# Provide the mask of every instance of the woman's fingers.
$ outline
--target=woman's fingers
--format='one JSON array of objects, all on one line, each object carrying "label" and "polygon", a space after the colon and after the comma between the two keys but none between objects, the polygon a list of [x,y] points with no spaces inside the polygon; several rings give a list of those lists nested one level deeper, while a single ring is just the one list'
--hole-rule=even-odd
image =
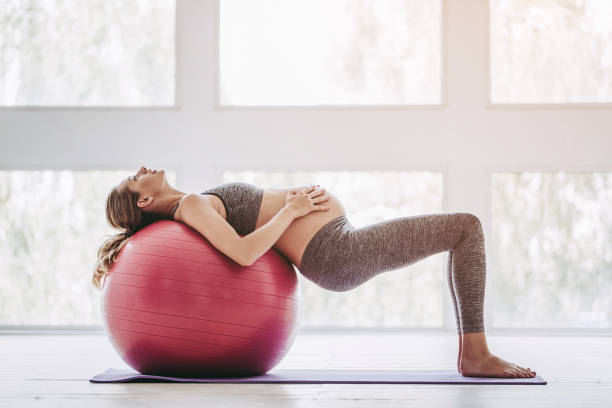
[{"label": "woman's fingers", "polygon": [[319,188],[321,189],[315,190],[317,191],[313,190],[309,193],[308,193],[311,197],[315,197],[322,194],[326,191],[324,188]]},{"label": "woman's fingers", "polygon": [[322,207],[320,205],[316,205],[328,200],[329,200],[329,196],[325,195],[321,195],[323,196],[315,197],[313,199],[314,201],[316,206],[318,207]]}]

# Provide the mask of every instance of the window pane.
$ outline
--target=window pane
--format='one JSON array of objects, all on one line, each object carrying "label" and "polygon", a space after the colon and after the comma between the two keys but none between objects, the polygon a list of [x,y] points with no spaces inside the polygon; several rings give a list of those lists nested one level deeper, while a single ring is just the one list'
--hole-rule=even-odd
[{"label": "window pane", "polygon": [[[427,258],[408,267],[381,273],[358,287],[347,292],[332,292],[320,287],[301,275],[296,267],[301,293],[300,319],[302,326],[368,327],[442,327],[444,321],[445,261],[445,254],[441,253]],[[319,184],[338,197],[345,208],[349,221],[356,228],[376,223],[384,220],[416,214],[440,212],[442,207],[443,180],[441,174],[426,172],[290,172],[227,172],[223,175],[223,182],[240,181],[251,183],[266,188],[288,188],[310,184]]]},{"label": "window pane", "polygon": [[612,102],[612,0],[490,0],[490,13],[491,99],[493,103],[595,103]]},{"label": "window pane", "polygon": [[334,105],[441,104],[441,1],[399,0],[334,1],[316,0],[222,0],[220,4],[219,84],[221,105]]},{"label": "window pane", "polygon": [[488,244],[495,250],[490,266],[493,294],[486,296],[494,301],[494,325],[504,327],[561,327],[606,328],[612,327],[612,261],[610,204],[612,200],[612,173],[495,173],[492,178],[493,237]]},{"label": "window pane", "polygon": [[[0,171],[0,325],[101,325],[100,304],[100,293],[92,284],[92,274],[96,261],[97,250],[104,240],[105,235],[115,235],[117,231],[108,226],[105,215],[105,199],[111,188],[136,171]],[[174,185],[176,175],[172,172],[167,172],[166,177]]]},{"label": "window pane", "polygon": [[175,48],[174,43],[175,0],[3,0],[0,10],[0,106],[49,105],[94,106],[105,105],[125,106],[174,105]]}]

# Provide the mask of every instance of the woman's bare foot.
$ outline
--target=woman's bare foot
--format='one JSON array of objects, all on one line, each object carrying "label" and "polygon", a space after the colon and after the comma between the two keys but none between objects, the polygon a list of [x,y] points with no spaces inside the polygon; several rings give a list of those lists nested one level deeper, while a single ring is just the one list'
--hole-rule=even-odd
[{"label": "woman's bare foot", "polygon": [[530,368],[525,369],[515,364],[506,361],[492,354],[485,355],[475,358],[469,358],[462,355],[461,364],[461,369],[460,373],[464,376],[491,377],[497,377],[516,378],[520,377],[527,378],[531,378],[535,376],[536,372],[529,369]]},{"label": "woman's bare foot", "polygon": [[494,355],[490,352],[486,343],[484,332],[463,334],[461,351],[459,372],[464,376],[500,377],[513,378],[523,377],[524,378],[530,378],[535,376],[536,372],[531,370],[506,361]]}]

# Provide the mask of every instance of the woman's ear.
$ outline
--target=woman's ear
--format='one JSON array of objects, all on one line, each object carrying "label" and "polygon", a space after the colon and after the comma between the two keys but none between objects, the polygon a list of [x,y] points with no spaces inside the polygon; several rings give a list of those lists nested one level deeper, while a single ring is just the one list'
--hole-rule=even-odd
[{"label": "woman's ear", "polygon": [[138,200],[137,205],[138,207],[143,208],[144,208],[150,205],[153,201],[153,197],[151,196],[146,196],[148,197],[144,197]]}]

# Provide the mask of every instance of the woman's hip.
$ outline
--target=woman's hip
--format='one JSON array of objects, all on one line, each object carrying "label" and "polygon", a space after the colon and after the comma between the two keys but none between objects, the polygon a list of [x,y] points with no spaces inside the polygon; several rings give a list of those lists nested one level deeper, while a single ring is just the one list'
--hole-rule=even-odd
[{"label": "woman's hip", "polygon": [[298,269],[302,272],[316,270],[327,269],[345,254],[349,231],[354,228],[350,223],[345,215],[341,215],[329,221],[318,230],[309,241],[302,255]]}]

